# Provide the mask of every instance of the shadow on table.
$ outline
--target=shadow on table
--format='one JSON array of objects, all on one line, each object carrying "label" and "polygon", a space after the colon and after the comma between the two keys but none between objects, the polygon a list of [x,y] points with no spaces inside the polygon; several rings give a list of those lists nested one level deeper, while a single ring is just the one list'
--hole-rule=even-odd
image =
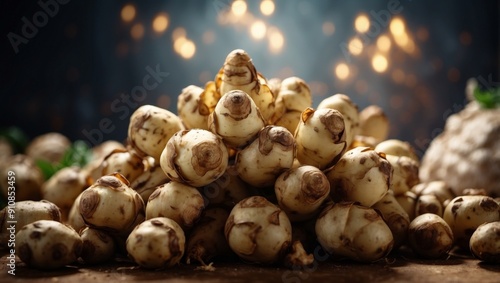
[{"label": "shadow on table", "polygon": [[479,268],[494,272],[499,273],[500,273],[500,266],[498,262],[497,263],[485,262],[481,262],[481,261],[477,264]]}]

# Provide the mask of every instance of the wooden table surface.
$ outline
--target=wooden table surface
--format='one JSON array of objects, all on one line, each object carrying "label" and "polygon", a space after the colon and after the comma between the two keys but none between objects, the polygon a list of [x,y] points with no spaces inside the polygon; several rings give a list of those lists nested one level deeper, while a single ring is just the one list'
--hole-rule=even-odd
[{"label": "wooden table surface", "polygon": [[467,256],[455,255],[443,260],[426,260],[414,258],[411,254],[398,253],[374,263],[366,264],[344,261],[327,260],[299,270],[294,270],[281,267],[268,267],[246,264],[239,262],[213,264],[216,271],[208,271],[196,270],[196,265],[188,265],[184,264],[170,269],[158,270],[145,270],[137,267],[129,261],[123,261],[97,266],[70,266],[54,271],[44,271],[28,268],[21,262],[17,260],[15,276],[7,274],[8,269],[6,255],[2,256],[0,260],[0,282],[62,282],[66,283],[103,282],[172,282],[179,283],[212,282],[275,282],[291,283],[312,282],[404,282],[462,282],[475,283],[500,282],[500,264],[486,264]]}]

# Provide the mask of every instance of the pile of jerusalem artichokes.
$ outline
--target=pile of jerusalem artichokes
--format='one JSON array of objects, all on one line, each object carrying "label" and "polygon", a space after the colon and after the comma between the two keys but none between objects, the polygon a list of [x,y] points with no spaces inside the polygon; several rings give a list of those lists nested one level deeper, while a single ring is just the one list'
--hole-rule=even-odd
[{"label": "pile of jerusalem artichokes", "polygon": [[389,121],[380,107],[373,105],[362,110],[345,94],[336,94],[326,98],[313,109],[311,92],[306,81],[297,77],[266,79],[255,67],[249,55],[244,50],[238,49],[229,53],[215,79],[202,87],[191,85],[182,90],[177,100],[177,114],[153,105],[141,105],[130,117],[127,143],[107,141],[91,149],[92,155],[85,165],[60,168],[46,180],[36,161],[58,163],[72,144],[62,134],[50,133],[34,139],[24,154],[12,155],[6,142],[1,143],[1,190],[7,199],[7,172],[16,172],[16,202],[0,211],[0,245],[6,249],[10,235],[7,230],[9,209],[14,209],[16,222],[15,247],[17,256],[28,266],[41,269],[55,269],[70,264],[101,264],[126,256],[140,267],[148,269],[168,268],[180,264],[195,264],[211,270],[211,263],[237,258],[249,263],[292,267],[312,265],[315,261],[312,251],[321,246],[333,259],[345,259],[361,262],[374,262],[399,249],[406,249],[423,258],[446,258],[455,246],[485,261],[500,262],[500,202],[480,188],[472,187],[459,193],[442,180],[421,182],[419,176],[420,161],[409,143],[395,139],[388,139]]}]

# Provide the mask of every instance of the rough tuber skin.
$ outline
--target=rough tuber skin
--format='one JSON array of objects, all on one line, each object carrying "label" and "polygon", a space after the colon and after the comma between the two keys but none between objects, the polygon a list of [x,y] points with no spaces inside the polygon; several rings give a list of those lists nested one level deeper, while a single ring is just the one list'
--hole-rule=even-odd
[{"label": "rough tuber skin", "polygon": [[406,243],[408,235],[408,228],[410,224],[410,219],[408,215],[401,205],[397,201],[392,191],[390,191],[379,201],[372,206],[375,209],[380,212],[382,217],[390,229],[393,235],[394,241],[394,249],[398,248],[402,245]]},{"label": "rough tuber skin", "polygon": [[197,128],[204,129],[208,130],[208,116],[210,113],[207,106],[204,105],[201,99],[201,96],[204,92],[204,88],[197,86],[193,85],[189,85],[182,90],[178,97],[177,102],[177,112],[179,117],[184,125],[186,129],[192,129]]},{"label": "rough tuber skin", "polygon": [[494,221],[496,222],[485,223],[479,226],[472,235],[470,239],[470,250],[474,256],[484,262],[499,263],[500,261],[500,221]]},{"label": "rough tuber skin", "polygon": [[3,208],[0,212],[0,247],[7,247],[10,235],[10,231],[6,229],[11,225],[7,222],[13,220],[17,221],[15,226],[16,228],[16,233],[23,227],[26,225],[39,220],[51,220],[61,222],[62,217],[60,209],[55,204],[45,200],[39,201],[20,201],[15,203],[15,219],[9,219],[8,207]]},{"label": "rough tuber skin", "polygon": [[284,210],[291,221],[300,221],[309,219],[315,216],[319,211],[320,207],[329,195],[330,191],[330,184],[327,178],[321,170],[313,166],[305,165],[297,168],[290,169],[281,174],[276,181],[274,187],[279,206]]},{"label": "rough tuber skin", "polygon": [[311,108],[306,108],[302,113],[294,135],[295,140],[297,144],[297,159],[302,164],[315,166],[322,170],[328,169],[335,164],[345,151],[347,147],[345,120],[344,116],[338,111],[333,109],[321,109],[315,110]]},{"label": "rough tuber skin", "polygon": [[146,204],[151,194],[155,191],[157,187],[166,183],[170,181],[166,174],[163,171],[160,165],[155,165],[147,170],[139,176],[131,183],[130,187],[139,193],[145,204]]},{"label": "rough tuber skin", "polygon": [[123,150],[115,149],[109,154],[104,158],[100,166],[101,169],[100,176],[103,176],[115,173],[119,173],[125,177],[129,181],[127,182],[132,182],[139,176],[143,173],[145,168],[144,159],[138,155],[135,151],[131,150]]},{"label": "rough tuber skin", "polygon": [[209,116],[208,123],[210,131],[222,137],[225,144],[229,147],[236,148],[240,148],[245,146],[254,140],[258,133],[266,124],[258,108],[249,95],[243,91],[239,90],[232,90],[222,96],[217,104],[215,109]]},{"label": "rough tuber skin", "polygon": [[425,258],[441,258],[446,257],[453,246],[454,238],[452,231],[448,224],[438,215],[431,213],[426,213],[416,217],[409,225],[408,242],[413,251],[418,255]]},{"label": "rough tuber skin", "polygon": [[127,235],[136,225],[144,220],[145,210],[144,202],[138,193],[129,187],[129,182],[119,173],[112,174],[101,177],[81,194],[79,202],[79,212],[83,219],[86,225],[93,228],[105,230],[115,234]]},{"label": "rough tuber skin", "polygon": [[157,217],[167,217],[177,222],[183,229],[191,228],[200,217],[204,207],[204,201],[202,196],[196,188],[188,185],[173,181],[167,183],[159,186],[150,196],[146,208],[146,219],[151,219]]},{"label": "rough tuber skin", "polygon": [[267,126],[259,131],[258,136],[251,144],[241,150],[237,153],[234,167],[241,179],[250,185],[263,188],[266,187],[272,187],[280,174],[286,170],[292,167],[296,153],[296,144],[292,134],[286,128],[278,126]]},{"label": "rough tuber skin", "polygon": [[142,267],[149,269],[156,269],[160,268],[171,267],[179,263],[185,251],[185,236],[183,230],[174,220],[164,217],[157,217],[145,221],[135,227],[128,237],[126,243],[126,248],[129,255],[136,263]]},{"label": "rough tuber skin", "polygon": [[224,63],[224,64],[215,78],[216,90],[221,96],[232,90],[241,90],[248,94],[256,104],[265,120],[266,121],[271,121],[275,106],[275,96],[268,86],[266,81],[257,71],[248,53],[241,49],[235,49],[228,54]]},{"label": "rough tuber skin", "polygon": [[89,186],[84,174],[79,167],[73,166],[63,168],[55,173],[52,177],[43,184],[41,190],[43,199],[52,202],[60,208],[66,220],[68,213],[72,206],[75,200],[81,192]]},{"label": "rough tuber skin", "polygon": [[81,257],[86,264],[95,264],[104,263],[108,262],[114,258],[116,247],[113,238],[108,234],[104,231],[87,227],[79,232],[83,245]]},{"label": "rough tuber skin", "polygon": [[75,262],[80,255],[82,248],[82,240],[76,231],[72,228],[59,222],[51,220],[38,220],[23,227],[16,235],[16,252],[20,259],[29,266],[41,269],[56,269]]},{"label": "rough tuber skin", "polygon": [[393,169],[393,173],[391,181],[391,188],[395,195],[400,195],[411,189],[411,188],[419,183],[418,171],[419,165],[416,161],[406,156],[398,156],[387,154],[385,156],[390,163]]},{"label": "rough tuber skin", "polygon": [[190,233],[187,239],[186,250],[186,263],[189,264],[193,261],[205,265],[215,257],[225,259],[234,255],[231,250],[225,238],[224,231],[225,224],[229,215],[229,211],[226,208],[214,207],[205,210],[200,220]]},{"label": "rough tuber skin", "polygon": [[385,140],[377,144],[375,148],[376,151],[384,153],[387,155],[404,156],[408,157],[412,159],[420,165],[420,160],[416,154],[414,149],[408,142],[395,139],[388,139],[390,140]]},{"label": "rough tuber skin", "polygon": [[368,147],[358,147],[348,151],[344,154],[333,168],[325,173],[331,185],[331,196],[334,201],[353,201],[358,202],[362,205],[369,207],[382,199],[389,190],[393,173],[393,169],[391,165],[386,159],[384,154],[379,153]]},{"label": "rough tuber skin", "polygon": [[302,79],[298,77],[288,77],[281,82],[279,91],[276,94],[275,112],[272,119],[274,125],[286,127],[291,133],[294,133],[300,120],[302,112],[307,108],[312,106],[312,98],[310,89],[307,83]]},{"label": "rough tuber skin", "polygon": [[8,196],[8,189],[9,185],[8,180],[9,172],[11,171],[15,173],[15,197],[16,201],[32,200],[36,201],[41,199],[41,187],[44,181],[44,176],[32,158],[26,155],[18,154],[7,159],[4,164],[1,165],[0,172],[0,190],[6,200]]},{"label": "rough tuber skin", "polygon": [[196,187],[200,187],[209,184],[221,176],[225,171],[228,165],[228,151],[223,142],[222,138],[209,131],[200,129],[194,129],[176,132],[167,143],[162,153],[160,160],[161,167],[169,179]]},{"label": "rough tuber skin", "polygon": [[500,204],[496,202],[493,198],[486,196],[458,196],[451,201],[446,207],[442,218],[449,224],[454,236],[456,245],[464,249],[468,249],[470,239],[475,230],[483,223],[494,222],[500,220]]},{"label": "rough tuber skin", "polygon": [[54,164],[60,162],[68,148],[71,146],[71,141],[65,136],[59,133],[55,132],[50,132],[38,136],[31,141],[27,147],[25,151],[26,155],[35,160],[41,160],[49,162]]},{"label": "rough tuber skin", "polygon": [[151,105],[143,105],[136,110],[131,116],[128,131],[128,139],[130,144],[142,157],[147,156],[151,156],[158,160],[167,142],[173,134],[180,130],[184,129],[181,119],[173,113],[165,109]]},{"label": "rough tuber skin", "polygon": [[283,211],[263,197],[259,196],[254,196],[243,200],[234,206],[230,214],[225,225],[225,236],[231,249],[241,258],[250,262],[264,264],[271,264],[275,263],[282,258],[291,244],[292,236],[292,231],[291,224],[284,211]]},{"label": "rough tuber skin", "polygon": [[346,257],[353,260],[361,262],[372,262],[380,259],[384,257],[392,250],[394,242],[392,232],[379,214],[373,209],[350,202],[342,202],[328,205],[321,213],[316,221],[315,229],[319,242],[324,249],[335,256]]},{"label": "rough tuber skin", "polygon": [[345,139],[346,143],[348,149],[353,142],[354,136],[359,135],[359,114],[358,107],[347,95],[338,93],[324,99],[318,104],[317,109],[321,109],[325,108],[338,110],[344,118],[345,127],[346,131],[346,137]]},{"label": "rough tuber skin", "polygon": [[382,108],[376,105],[370,105],[365,108],[359,112],[359,134],[365,136],[374,137],[378,142],[383,141],[387,139],[389,132],[389,122],[388,118],[384,112]]}]

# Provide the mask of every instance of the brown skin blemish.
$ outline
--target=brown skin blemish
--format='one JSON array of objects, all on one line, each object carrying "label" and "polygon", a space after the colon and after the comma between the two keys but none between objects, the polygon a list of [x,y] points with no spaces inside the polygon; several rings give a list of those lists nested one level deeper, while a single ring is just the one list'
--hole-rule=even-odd
[{"label": "brown skin blemish", "polygon": [[283,146],[283,150],[295,150],[295,140],[293,136],[289,131],[282,127],[274,126],[267,126],[261,130],[258,137],[259,141],[259,152],[264,155],[268,155],[272,150],[275,144]]},{"label": "brown skin blemish", "polygon": [[68,253],[68,249],[65,245],[61,243],[58,243],[52,246],[52,259],[56,260],[56,261],[61,259],[65,257]]},{"label": "brown skin blemish", "polygon": [[117,177],[109,175],[99,178],[96,182],[96,185],[101,186],[102,186],[115,190],[119,191],[123,191],[125,189],[123,188],[122,187],[122,182]]},{"label": "brown skin blemish", "polygon": [[380,217],[378,213],[376,211],[372,210],[367,210],[364,214],[364,218],[368,220],[369,222],[373,222],[379,219]]},{"label": "brown skin blemish", "polygon": [[163,188],[163,186],[158,188],[150,195],[150,196],[148,200],[148,202],[158,197],[159,195],[160,197],[161,192],[161,188]]},{"label": "brown skin blemish", "polygon": [[173,229],[168,229],[168,237],[170,241],[169,242],[169,249],[171,253],[172,257],[176,257],[181,255],[182,253],[179,243],[179,239],[176,233]]},{"label": "brown skin blemish", "polygon": [[319,119],[329,132],[331,134],[331,138],[334,143],[338,143],[345,142],[345,128],[344,119],[342,115],[337,110],[331,109],[328,112],[320,116]]},{"label": "brown skin blemish", "polygon": [[479,206],[485,211],[498,211],[499,209],[499,204],[493,199],[488,197],[481,199]]},{"label": "brown skin blemish", "polygon": [[302,178],[302,182],[301,186],[304,199],[307,203],[315,203],[319,199],[329,192],[330,186],[328,180],[324,174],[320,172],[305,172]]},{"label": "brown skin blemish", "polygon": [[149,222],[154,226],[158,227],[162,227],[164,225],[162,221],[158,219],[154,219]]},{"label": "brown skin blemish", "polygon": [[237,121],[243,120],[249,116],[252,111],[251,102],[251,98],[244,92],[240,90],[234,90],[225,94],[224,98],[223,105],[230,113],[230,117]]},{"label": "brown skin blemish", "polygon": [[247,208],[266,207],[269,203],[269,202],[266,198],[259,196],[253,196],[255,197],[250,197],[241,201],[239,204],[241,208]]},{"label": "brown skin blemish", "polygon": [[40,239],[42,235],[43,234],[39,231],[32,231],[34,232],[30,233],[29,238],[35,240]]},{"label": "brown skin blemish", "polygon": [[48,210],[49,214],[51,217],[51,219],[60,222],[61,220],[61,214],[60,210],[56,205],[52,204]]},{"label": "brown skin blemish", "polygon": [[269,223],[275,225],[280,225],[279,217],[281,212],[281,210],[277,210],[270,214],[267,219]]},{"label": "brown skin blemish", "polygon": [[452,205],[451,210],[451,211],[455,218],[456,218],[457,215],[457,211],[460,207],[463,201],[463,198],[459,198],[455,200]]},{"label": "brown skin blemish", "polygon": [[98,206],[100,201],[100,197],[98,193],[93,190],[86,190],[81,194],[79,206],[79,211],[83,218],[91,218]]},{"label": "brown skin blemish", "polygon": [[222,158],[224,154],[218,142],[203,142],[196,145],[192,148],[192,155],[191,162],[194,170],[198,176],[204,176],[206,173],[219,167],[223,160]]}]

